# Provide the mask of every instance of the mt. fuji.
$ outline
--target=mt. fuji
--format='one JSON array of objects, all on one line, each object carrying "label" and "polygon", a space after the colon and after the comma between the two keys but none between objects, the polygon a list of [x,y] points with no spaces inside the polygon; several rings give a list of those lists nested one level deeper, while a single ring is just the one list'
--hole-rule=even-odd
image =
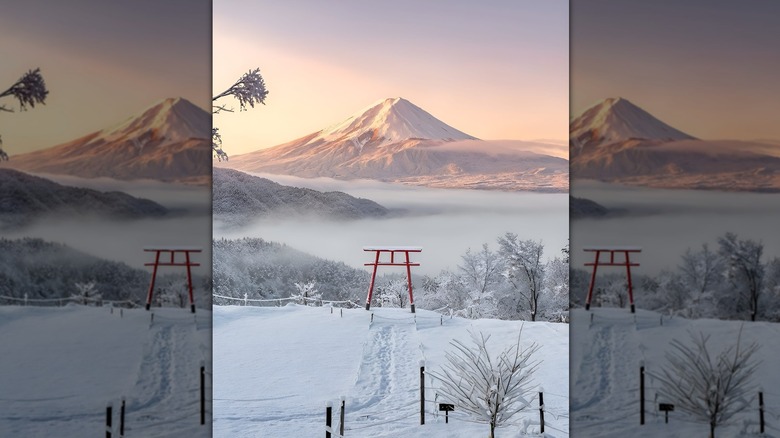
[{"label": "mt. fuji", "polygon": [[148,179],[204,184],[210,182],[211,147],[209,143],[211,120],[210,114],[183,98],[167,98],[114,127],[92,133],[75,140],[46,149],[13,156],[3,165],[28,172],[78,176],[84,178],[108,177],[121,180]]},{"label": "mt. fuji", "polygon": [[341,122],[288,143],[238,156],[221,165],[249,172],[273,173],[307,177],[326,177],[349,180],[361,178],[435,187],[546,191],[565,191],[568,186],[568,160],[545,153],[557,147],[541,142],[500,141],[483,141],[448,125],[406,99],[391,98],[381,100]]},{"label": "mt. fuji", "polygon": [[610,98],[587,110],[570,124],[571,160],[572,179],[590,179],[648,187],[698,189],[760,191],[780,191],[780,146],[776,143],[765,141],[721,140],[699,140],[662,122],[642,109],[623,98]]},{"label": "mt. fuji", "polygon": [[576,145],[584,146],[588,144],[601,143],[601,144],[624,140],[637,139],[660,140],[666,141],[695,139],[695,138],[666,124],[624,98],[609,98],[587,110],[570,124],[570,138],[575,140]]}]

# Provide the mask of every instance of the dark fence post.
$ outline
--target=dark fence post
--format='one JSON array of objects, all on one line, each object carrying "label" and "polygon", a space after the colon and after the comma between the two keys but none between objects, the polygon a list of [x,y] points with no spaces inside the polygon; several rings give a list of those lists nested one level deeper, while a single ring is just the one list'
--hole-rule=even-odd
[{"label": "dark fence post", "polygon": [[640,425],[645,425],[645,371],[644,362],[640,360]]},{"label": "dark fence post", "polygon": [[764,409],[763,392],[759,390],[759,404],[760,426],[760,433],[764,434],[765,426],[764,413]]},{"label": "dark fence post", "polygon": [[425,424],[425,387],[424,383],[425,371],[425,363],[423,359],[420,362],[420,424],[423,425]]},{"label": "dark fence post", "polygon": [[332,437],[331,433],[332,421],[332,404],[331,402],[327,402],[326,407],[326,432],[325,436],[326,438],[330,438]]},{"label": "dark fence post", "polygon": [[206,422],[205,415],[205,364],[202,359],[200,369],[200,424],[204,426]]},{"label": "dark fence post", "polygon": [[543,390],[540,386],[539,391],[539,404],[540,426],[540,433],[544,434],[544,409],[543,394]]},{"label": "dark fence post", "polygon": [[106,438],[111,438],[112,434],[112,405],[110,402],[107,406],[106,411]]},{"label": "dark fence post", "polygon": [[342,438],[344,436],[344,432],[345,410],[345,396],[342,396],[341,399],[340,416],[340,420],[339,433]]},{"label": "dark fence post", "polygon": [[124,397],[123,397],[121,402],[120,415],[120,429],[119,434],[120,438],[124,438],[125,411],[126,403],[126,402]]}]

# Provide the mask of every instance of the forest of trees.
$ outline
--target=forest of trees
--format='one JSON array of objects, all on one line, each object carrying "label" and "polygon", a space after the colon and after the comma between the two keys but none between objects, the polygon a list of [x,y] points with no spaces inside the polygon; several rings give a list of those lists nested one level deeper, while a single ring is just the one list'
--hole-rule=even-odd
[{"label": "forest of trees", "polygon": [[[780,257],[765,258],[763,244],[749,239],[740,239],[736,234],[727,233],[718,239],[716,248],[704,243],[699,249],[688,249],[681,257],[679,264],[674,270],[665,270],[654,276],[640,275],[634,277],[633,285],[635,302],[638,307],[690,318],[707,318],[780,321]],[[592,306],[623,307],[627,305],[626,278],[623,272],[599,276],[593,293]],[[572,269],[572,306],[580,306],[584,304],[591,274],[581,269]]]},{"label": "forest of trees", "polygon": [[[479,251],[466,250],[456,271],[445,270],[435,276],[413,276],[415,303],[418,308],[443,311],[467,318],[490,318],[563,321],[568,321],[568,250],[564,250],[563,257],[546,260],[542,259],[544,246],[539,242],[521,240],[514,234],[508,233],[498,239],[499,249],[495,252],[485,243]],[[363,305],[370,279],[369,271],[351,267],[343,263],[326,260],[303,253],[285,245],[256,238],[214,240],[214,293],[221,296],[256,299],[299,298],[304,294],[313,294],[323,300],[349,300]],[[405,274],[391,273],[377,277],[372,307],[408,307],[408,292]],[[214,304],[236,304],[237,301],[215,297]]]},{"label": "forest of trees", "polygon": [[[0,296],[21,299],[26,296],[29,300],[61,298],[84,304],[100,304],[91,298],[98,297],[102,300],[121,301],[131,301],[138,305],[145,303],[151,276],[147,270],[134,268],[123,263],[101,259],[81,252],[60,243],[48,242],[38,238],[5,239],[0,237]],[[178,306],[183,302],[188,303],[185,274],[171,272],[157,277],[154,305]],[[209,277],[195,276],[196,306],[210,309],[211,297],[211,286]],[[0,297],[0,303],[10,302],[17,305],[19,301]]]}]

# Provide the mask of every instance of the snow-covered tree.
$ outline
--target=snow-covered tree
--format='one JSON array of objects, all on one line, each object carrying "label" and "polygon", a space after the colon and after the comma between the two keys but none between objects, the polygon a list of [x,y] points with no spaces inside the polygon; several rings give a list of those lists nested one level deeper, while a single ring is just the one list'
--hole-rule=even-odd
[{"label": "snow-covered tree", "polygon": [[[724,237],[718,238],[719,248],[719,253],[723,258],[728,270],[728,277],[733,289],[734,296],[730,297],[730,302],[739,306],[745,302],[749,313],[751,321],[755,321],[758,314],[758,306],[763,286],[765,268],[761,262],[763,251],[763,244],[750,240],[738,240],[737,235],[732,233],[727,233]],[[738,307],[734,311],[741,312],[742,308]]]},{"label": "snow-covered tree", "polygon": [[458,269],[464,284],[469,292],[470,299],[469,308],[469,317],[475,318],[495,316],[497,301],[495,294],[495,290],[502,280],[503,263],[498,254],[490,250],[488,244],[484,243],[480,252],[473,252],[470,248],[461,257],[462,261]]},{"label": "snow-covered tree", "polygon": [[[18,80],[7,89],[0,93],[0,99],[7,97],[14,97],[18,102],[20,111],[25,111],[29,107],[34,108],[36,104],[45,104],[45,100],[48,94],[47,89],[39,68],[27,72]],[[2,140],[0,137],[0,161],[8,160],[8,155],[2,150]],[[13,112],[13,109],[4,104],[0,104],[0,112]]]},{"label": "snow-covered tree", "polygon": [[88,283],[82,283],[78,282],[74,284],[76,291],[72,296],[74,300],[84,305],[89,305],[93,303],[97,304],[102,302],[102,296],[97,289],[95,281],[89,281]]},{"label": "snow-covered tree", "polygon": [[[222,92],[213,97],[212,101],[214,102],[225,97],[231,96],[238,100],[239,104],[239,111],[246,111],[248,107],[254,108],[256,103],[265,104],[265,100],[268,94],[264,80],[261,75],[258,67],[243,75],[232,85]],[[229,158],[222,148],[222,139],[217,127],[212,127],[212,146],[215,157],[221,161]],[[214,103],[212,107],[213,114],[217,114],[223,111],[229,112],[233,112],[234,110],[218,104]]]},{"label": "snow-covered tree", "polygon": [[453,349],[445,353],[446,362],[439,372],[428,372],[440,382],[439,392],[445,400],[456,405],[457,409],[469,415],[473,421],[489,423],[491,438],[495,437],[495,429],[507,423],[515,415],[530,406],[532,390],[531,379],[539,364],[531,359],[539,347],[534,343],[527,346],[521,346],[521,330],[516,343],[507,348],[494,359],[489,355],[487,345],[490,335],[471,333],[472,346],[457,340],[450,341]]},{"label": "snow-covered tree", "polygon": [[395,276],[384,282],[376,286],[376,294],[375,294],[378,306],[382,307],[403,308],[407,306],[409,300],[408,293],[408,285],[406,279]]},{"label": "snow-covered tree", "polygon": [[677,409],[709,424],[710,428],[710,438],[715,438],[715,429],[748,406],[749,401],[747,396],[755,390],[750,381],[758,363],[752,359],[759,346],[754,343],[744,347],[740,345],[741,327],[735,343],[714,356],[708,347],[709,335],[691,333],[692,345],[686,344],[677,339],[670,341],[671,351],[665,355],[669,366],[662,368],[660,375],[653,375],[661,381],[661,393],[671,401]]},{"label": "snow-covered tree", "polygon": [[531,240],[519,240],[517,235],[513,233],[507,233],[498,239],[499,247],[499,253],[504,262],[506,277],[527,304],[530,315],[531,321],[535,321],[538,315],[540,298],[545,271],[542,256],[544,247],[542,243]]},{"label": "snow-covered tree", "polygon": [[321,305],[322,295],[318,290],[316,281],[310,280],[312,281],[300,282],[295,282],[294,284],[297,293],[291,295],[291,298],[294,298],[298,304],[305,305],[313,304],[314,305],[318,304]]},{"label": "snow-covered tree", "polygon": [[557,257],[547,262],[545,272],[543,287],[544,292],[540,298],[540,306],[541,312],[540,316],[549,321],[568,322],[569,282],[569,261]]}]

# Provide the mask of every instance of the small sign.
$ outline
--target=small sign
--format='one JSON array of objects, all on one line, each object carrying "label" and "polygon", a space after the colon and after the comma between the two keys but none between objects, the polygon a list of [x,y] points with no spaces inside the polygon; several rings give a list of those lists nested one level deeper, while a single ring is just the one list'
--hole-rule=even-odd
[{"label": "small sign", "polygon": [[448,412],[450,411],[454,411],[454,404],[440,403],[439,406],[439,411],[444,411]]},{"label": "small sign", "polygon": [[659,406],[659,410],[662,411],[668,412],[670,411],[674,411],[674,405],[672,404],[664,403],[660,403]]}]

